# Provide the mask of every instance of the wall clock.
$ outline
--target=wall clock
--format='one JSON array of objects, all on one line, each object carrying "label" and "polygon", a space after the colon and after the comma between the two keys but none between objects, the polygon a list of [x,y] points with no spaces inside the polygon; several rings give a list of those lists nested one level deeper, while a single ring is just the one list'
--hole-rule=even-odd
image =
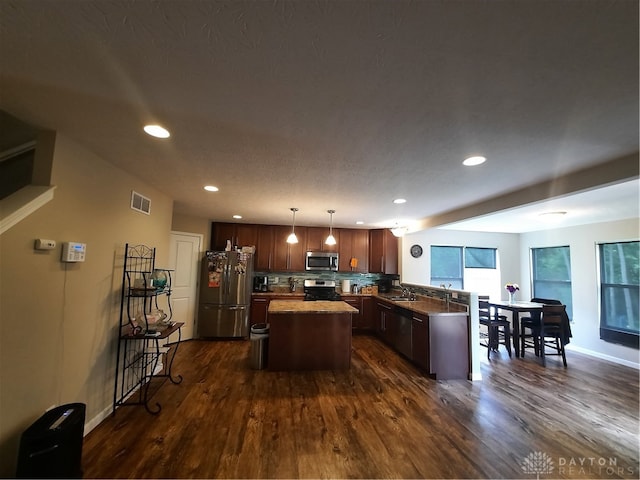
[{"label": "wall clock", "polygon": [[412,256],[412,257],[417,258],[421,256],[423,252],[423,250],[421,246],[416,244],[412,246],[411,245],[410,252]]}]

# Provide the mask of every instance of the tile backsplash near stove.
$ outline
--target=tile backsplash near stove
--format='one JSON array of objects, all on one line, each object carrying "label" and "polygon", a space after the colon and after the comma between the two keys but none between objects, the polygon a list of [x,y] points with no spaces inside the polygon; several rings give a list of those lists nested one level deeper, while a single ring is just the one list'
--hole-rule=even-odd
[{"label": "tile backsplash near stove", "polygon": [[372,273],[367,274],[344,272],[260,272],[258,271],[253,274],[267,276],[269,280],[269,289],[279,291],[289,291],[289,279],[292,278],[296,283],[296,292],[302,293],[305,279],[326,280],[335,280],[336,284],[336,289],[338,293],[343,293],[341,287],[343,280],[350,280],[351,287],[358,285],[358,293],[363,286],[371,286],[376,285],[381,278],[389,278],[397,281],[399,275],[387,275]]}]

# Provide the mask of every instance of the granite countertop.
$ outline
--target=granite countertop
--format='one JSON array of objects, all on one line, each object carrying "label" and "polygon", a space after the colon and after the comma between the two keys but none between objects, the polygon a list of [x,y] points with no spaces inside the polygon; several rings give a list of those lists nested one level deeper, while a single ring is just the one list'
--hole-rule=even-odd
[{"label": "granite countertop", "polygon": [[301,298],[304,297],[304,292],[300,291],[293,292],[282,290],[284,291],[278,291],[256,292],[252,292],[252,296],[263,297],[285,296],[294,298],[297,297]]},{"label": "granite countertop", "polygon": [[295,300],[273,300],[269,303],[268,314],[291,313],[325,313],[329,314],[342,313],[359,313],[357,309],[342,301],[311,301]]},{"label": "granite countertop", "polygon": [[455,302],[451,302],[449,310],[447,311],[446,305],[442,300],[423,297],[419,296],[417,300],[405,300],[395,301],[390,299],[388,295],[378,295],[377,297],[397,306],[410,311],[422,314],[447,313],[452,313],[467,312],[466,306]]}]

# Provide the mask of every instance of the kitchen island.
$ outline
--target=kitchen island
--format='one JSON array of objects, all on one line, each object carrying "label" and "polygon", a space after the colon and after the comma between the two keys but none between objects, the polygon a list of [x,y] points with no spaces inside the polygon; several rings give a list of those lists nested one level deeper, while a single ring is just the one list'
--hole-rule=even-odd
[{"label": "kitchen island", "polygon": [[358,313],[357,309],[342,301],[271,300],[268,307],[269,339],[268,368],[272,370],[329,370],[350,368],[351,357],[352,313]]}]

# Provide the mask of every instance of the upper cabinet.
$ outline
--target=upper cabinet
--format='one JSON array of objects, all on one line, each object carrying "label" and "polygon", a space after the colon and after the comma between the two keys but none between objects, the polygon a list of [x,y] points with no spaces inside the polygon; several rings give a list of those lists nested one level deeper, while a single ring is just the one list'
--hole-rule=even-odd
[{"label": "upper cabinet", "polygon": [[398,239],[391,233],[389,229],[377,229],[369,231],[369,272],[373,273],[398,274]]},{"label": "upper cabinet", "polygon": [[212,222],[211,245],[211,250],[225,250],[228,240],[232,248],[246,246],[257,245],[258,239],[258,225],[250,224],[220,223]]},{"label": "upper cabinet", "polygon": [[333,234],[337,241],[336,245],[328,245],[324,243],[329,234],[329,227],[307,227],[307,232],[306,251],[312,251],[337,252],[341,243],[339,229],[333,229]]},{"label": "upper cabinet", "polygon": [[398,274],[398,240],[386,229],[369,230],[333,228],[333,234],[337,241],[336,245],[331,246],[324,244],[330,228],[297,226],[295,232],[298,238],[298,244],[289,244],[285,241],[291,232],[291,226],[220,223],[212,223],[211,250],[224,250],[228,239],[233,247],[255,245],[254,271],[284,271],[301,272],[305,270],[305,257],[307,251],[331,251],[339,253],[339,271],[345,272]]},{"label": "upper cabinet", "polygon": [[[307,227],[296,227],[295,232],[299,242],[295,244],[290,244],[286,242],[287,238],[291,232],[291,227],[287,226],[273,226],[273,262],[270,270],[277,271],[304,271],[305,267],[305,258],[307,235]],[[262,249],[260,244],[255,247]]]},{"label": "upper cabinet", "polygon": [[[368,273],[369,257],[369,231],[356,229],[340,229],[338,242],[339,252],[339,271],[364,273]],[[352,267],[352,259],[354,266]]]}]

